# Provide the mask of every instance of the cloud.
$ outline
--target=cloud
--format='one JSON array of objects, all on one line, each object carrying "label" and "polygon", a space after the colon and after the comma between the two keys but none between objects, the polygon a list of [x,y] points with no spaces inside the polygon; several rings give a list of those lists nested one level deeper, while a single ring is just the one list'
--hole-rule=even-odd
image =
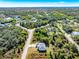
[{"label": "cloud", "polygon": [[79,3],[71,3],[59,2],[50,2],[42,3],[36,2],[38,3],[33,2],[35,3],[31,2],[27,2],[23,3],[19,2],[20,3],[8,2],[0,2],[0,7],[79,7]]}]

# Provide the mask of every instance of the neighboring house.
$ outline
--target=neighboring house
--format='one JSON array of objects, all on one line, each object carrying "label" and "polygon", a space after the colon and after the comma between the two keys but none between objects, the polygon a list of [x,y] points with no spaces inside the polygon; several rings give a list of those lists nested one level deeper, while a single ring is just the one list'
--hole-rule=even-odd
[{"label": "neighboring house", "polygon": [[16,15],[15,18],[20,18],[20,15]]},{"label": "neighboring house", "polygon": [[0,14],[0,18],[5,18],[5,15],[4,14]]},{"label": "neighboring house", "polygon": [[70,34],[75,35],[79,35],[79,32],[73,32]]},{"label": "neighboring house", "polygon": [[7,17],[16,18],[20,18],[22,16],[18,15],[10,15]]},{"label": "neighboring house", "polygon": [[9,20],[13,18],[10,17],[6,17],[8,18],[4,18],[4,20]]},{"label": "neighboring house", "polygon": [[37,20],[34,16],[30,22],[37,22]]},{"label": "neighboring house", "polygon": [[39,52],[46,52],[46,47],[45,43],[39,43],[36,45],[36,49],[37,48]]},{"label": "neighboring house", "polygon": [[6,25],[4,24],[0,24],[0,27],[4,27]]},{"label": "neighboring house", "polygon": [[4,23],[6,24],[0,24],[0,27],[2,27],[6,26],[11,27],[13,25],[9,23]]}]

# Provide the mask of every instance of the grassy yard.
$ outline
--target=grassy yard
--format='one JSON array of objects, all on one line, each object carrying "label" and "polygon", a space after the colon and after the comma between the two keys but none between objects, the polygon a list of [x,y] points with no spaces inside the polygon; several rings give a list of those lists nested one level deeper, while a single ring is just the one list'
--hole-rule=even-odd
[{"label": "grassy yard", "polygon": [[40,52],[35,48],[29,48],[28,50],[28,54],[26,59],[49,59],[49,57],[47,53],[48,52]]}]

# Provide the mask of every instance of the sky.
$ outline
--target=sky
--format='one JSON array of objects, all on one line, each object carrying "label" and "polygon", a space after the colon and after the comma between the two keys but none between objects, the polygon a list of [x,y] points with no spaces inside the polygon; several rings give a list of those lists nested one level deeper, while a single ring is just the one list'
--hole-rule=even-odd
[{"label": "sky", "polygon": [[0,0],[0,7],[79,7],[79,0]]}]

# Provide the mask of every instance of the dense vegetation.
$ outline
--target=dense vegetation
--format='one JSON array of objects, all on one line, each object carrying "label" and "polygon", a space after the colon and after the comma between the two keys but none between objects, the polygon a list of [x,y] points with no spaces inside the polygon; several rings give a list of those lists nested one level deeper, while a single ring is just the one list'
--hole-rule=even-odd
[{"label": "dense vegetation", "polygon": [[[16,50],[14,51],[21,49],[22,51],[24,44],[25,40],[27,39],[27,35],[28,35],[26,31],[21,29],[21,28],[14,26],[17,24],[15,23],[20,23],[20,25],[28,29],[34,29],[35,27],[35,31],[33,36],[32,43],[42,42],[46,44],[47,50],[49,51],[48,55],[49,54],[51,59],[79,59],[79,53],[75,46],[76,45],[71,44],[73,43],[68,42],[64,35],[59,29],[57,26],[57,24],[61,24],[60,25],[65,32],[70,35],[73,40],[77,43],[79,44],[79,35],[72,35],[73,32],[79,32],[79,8],[0,8],[0,55],[4,56],[3,55],[8,51],[12,49]],[[12,53],[15,55],[17,55],[14,52]],[[17,59],[16,57],[15,59]]]},{"label": "dense vegetation", "polygon": [[22,45],[20,44],[24,43],[25,39],[26,41],[27,36],[27,32],[26,31],[14,26],[10,27],[6,27],[8,26],[4,27],[1,27],[0,30],[0,54],[3,54],[8,51],[14,48],[18,48],[18,45]]},{"label": "dense vegetation", "polygon": [[[58,29],[54,29],[53,27],[53,31],[51,28],[51,31],[47,30],[45,29],[47,28],[39,28],[41,29],[36,29],[34,36],[34,38],[33,42],[37,39],[38,42],[44,42],[48,47],[49,45],[50,50],[51,49],[50,53],[51,59],[71,59],[75,58],[79,56],[78,50],[76,48],[74,44],[73,46],[73,44],[68,42],[67,40],[63,35]],[[48,34],[47,35],[47,33],[48,33]]]}]

